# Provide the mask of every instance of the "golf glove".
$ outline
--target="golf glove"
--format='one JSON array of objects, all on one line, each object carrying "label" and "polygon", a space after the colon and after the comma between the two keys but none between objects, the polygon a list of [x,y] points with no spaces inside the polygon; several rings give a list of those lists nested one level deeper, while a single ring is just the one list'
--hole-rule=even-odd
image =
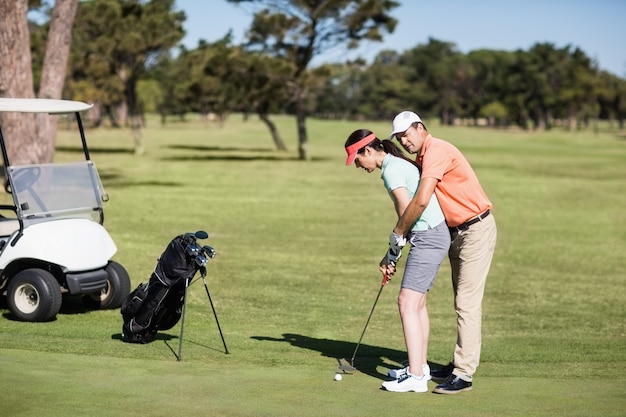
[{"label": "golf glove", "polygon": [[401,253],[401,249],[406,245],[407,241],[404,235],[397,234],[392,231],[389,238],[389,245],[390,251],[391,251],[395,254],[396,252],[399,259]]},{"label": "golf glove", "polygon": [[402,254],[400,249],[396,250],[395,250],[390,247],[386,255],[387,261],[387,262],[395,267],[395,266],[397,262],[400,258]]}]

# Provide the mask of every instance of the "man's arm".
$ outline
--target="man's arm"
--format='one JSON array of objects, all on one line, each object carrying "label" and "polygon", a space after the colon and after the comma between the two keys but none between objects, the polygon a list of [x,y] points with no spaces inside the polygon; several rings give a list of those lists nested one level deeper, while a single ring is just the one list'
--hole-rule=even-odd
[{"label": "man's arm", "polygon": [[432,195],[438,182],[438,180],[434,178],[422,178],[419,185],[416,193],[398,220],[394,229],[393,232],[399,235],[405,235],[416,220],[420,217],[430,201]]},{"label": "man's arm", "polygon": [[[390,248],[379,264],[381,272],[387,276],[393,276],[395,273],[395,264],[399,258],[401,252],[401,248],[406,242],[405,236],[411,226],[421,215],[429,203],[432,195],[438,182],[436,178],[422,178],[419,185],[416,193],[409,203],[400,204],[407,206],[403,211],[401,207],[398,208],[399,219],[390,237]],[[404,240],[403,242],[399,243],[400,240]]]}]

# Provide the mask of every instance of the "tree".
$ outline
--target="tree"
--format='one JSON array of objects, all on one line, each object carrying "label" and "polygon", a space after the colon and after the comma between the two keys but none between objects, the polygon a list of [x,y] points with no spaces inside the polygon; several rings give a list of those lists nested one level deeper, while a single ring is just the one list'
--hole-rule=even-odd
[{"label": "tree", "polygon": [[467,115],[475,120],[479,117],[488,117],[488,123],[495,122],[501,124],[506,124],[508,120],[507,110],[502,101],[508,89],[506,83],[507,71],[515,57],[511,52],[481,49],[482,50],[471,51],[467,56],[471,70],[471,81],[464,93],[466,104]]},{"label": "tree", "polygon": [[[146,2],[117,0],[99,0],[81,3],[78,12],[76,29],[74,35],[76,58],[73,75],[75,80],[88,82],[95,79],[108,81],[101,87],[103,94],[99,97],[112,102],[103,102],[105,106],[122,106],[122,123],[129,122],[133,131],[135,153],[143,153],[143,146],[141,136],[142,112],[137,93],[137,84],[150,65],[158,62],[159,56],[165,54],[183,38],[182,24],[185,19],[184,12],[173,12],[174,0],[154,0]],[[106,97],[107,86],[112,86],[113,91],[122,91],[123,101],[119,103],[120,96]],[[81,69],[84,62],[85,67],[96,72],[97,77]]]},{"label": "tree", "polygon": [[507,110],[505,106],[500,102],[494,101],[482,106],[479,112],[479,116],[487,118],[487,126],[501,126],[502,122],[506,120],[507,116]]},{"label": "tree", "polygon": [[429,37],[428,43],[418,45],[414,48],[405,52],[400,58],[399,64],[407,68],[407,80],[411,85],[414,92],[413,105],[424,114],[433,113],[438,114],[443,124],[451,124],[460,110],[460,106],[457,94],[459,87],[459,82],[467,75],[462,71],[466,68],[461,63],[463,56],[456,48],[455,43],[445,42]]},{"label": "tree", "polygon": [[362,88],[364,72],[367,67],[366,62],[361,59],[343,64],[335,64],[328,67],[330,74],[324,80],[322,84],[314,93],[316,98],[314,109],[312,114],[319,118],[340,119],[356,117],[359,113],[359,106],[363,101],[362,96],[363,90]]},{"label": "tree", "polygon": [[165,124],[169,115],[176,115],[183,120],[186,112],[192,110],[192,104],[189,85],[191,82],[189,75],[190,69],[187,65],[186,55],[187,51],[184,47],[181,47],[178,57],[174,58],[168,54],[160,56],[157,63],[149,69],[148,76],[154,79],[158,83],[162,98],[153,104],[161,118],[161,123]]},{"label": "tree", "polygon": [[288,98],[286,84],[289,77],[291,67],[289,63],[264,53],[246,52],[242,47],[233,47],[226,44],[218,44],[216,51],[206,63],[203,74],[214,77],[214,86],[209,94],[219,99],[215,106],[221,111],[239,109],[246,113],[254,111],[267,126],[277,149],[283,151],[288,150],[276,126],[270,118],[270,111],[284,111]]},{"label": "tree", "polygon": [[396,1],[389,0],[227,0],[235,4],[248,3],[257,8],[248,36],[248,47],[268,52],[278,58],[285,60],[293,64],[288,82],[290,97],[296,115],[299,147],[299,158],[303,160],[309,159],[307,144],[308,140],[306,128],[309,74],[307,69],[312,59],[324,51],[345,44],[349,47],[356,47],[361,40],[381,41],[383,31],[391,33],[395,28],[397,21],[387,13],[399,5]]},{"label": "tree", "polygon": [[[27,0],[22,1],[0,2],[0,14],[3,20],[0,26],[0,60],[2,64],[0,71],[0,96],[5,97],[15,97],[34,98],[34,92],[32,75],[29,36],[26,19],[27,9]],[[11,157],[17,157],[37,154],[37,144],[34,140],[36,133],[34,121],[34,116],[22,117],[9,113],[4,113],[0,115],[4,132],[7,137],[23,137],[24,141],[7,143],[9,147],[7,150]],[[24,161],[18,160],[17,163],[25,163],[37,161]]]},{"label": "tree", "polygon": [[414,102],[415,95],[419,93],[418,86],[411,84],[408,80],[409,68],[401,65],[399,55],[392,51],[381,51],[371,65],[365,69],[359,86],[360,94],[358,101],[358,113],[375,120],[390,120],[401,110],[407,108],[408,103]]},{"label": "tree", "polygon": [[[56,0],[51,16],[44,60],[39,89],[39,98],[61,98],[66,75],[68,59],[70,51],[72,26],[78,5],[78,0]],[[40,161],[51,162],[54,154],[54,139],[56,135],[58,118],[43,114],[36,114],[36,125],[38,129],[38,136],[40,143],[44,144]]]},{"label": "tree", "polygon": [[231,82],[238,86],[236,94],[242,108],[246,110],[252,109],[267,126],[277,149],[283,151],[288,150],[276,126],[269,116],[271,111],[284,111],[286,102],[288,102],[288,90],[285,84],[290,72],[290,66],[282,60],[263,54],[247,54],[238,47],[230,60],[231,76],[226,77],[225,82]]},{"label": "tree", "polygon": [[[0,26],[0,60],[2,64],[0,72],[0,96],[31,98],[35,97],[30,48],[29,32],[27,22],[28,0],[0,1],[0,14],[3,20]],[[51,14],[44,58],[39,85],[39,97],[60,99],[63,89],[70,47],[71,31],[78,3],[78,0],[56,0]],[[51,162],[53,158],[58,119],[44,115],[25,117],[5,113],[2,117],[3,128],[8,136],[22,137],[22,140],[7,143],[7,151],[15,163],[20,164]]]},{"label": "tree", "polygon": [[601,73],[604,87],[603,88],[603,93],[601,97],[605,113],[605,117],[608,118],[612,126],[613,119],[617,120],[619,129],[624,129],[626,114],[626,80],[620,78],[608,73]]}]

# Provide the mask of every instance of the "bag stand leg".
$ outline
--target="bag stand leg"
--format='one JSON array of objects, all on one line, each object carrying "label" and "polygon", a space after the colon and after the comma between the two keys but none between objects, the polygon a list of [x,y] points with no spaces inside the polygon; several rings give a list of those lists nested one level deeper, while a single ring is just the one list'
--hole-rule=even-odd
[{"label": "bag stand leg", "polygon": [[186,308],[187,298],[187,291],[189,286],[189,282],[192,277],[185,280],[185,287],[183,299],[183,307],[181,321],[181,325],[179,337],[179,346],[178,350],[177,361],[182,361],[182,347],[183,339],[184,325]]},{"label": "bag stand leg", "polygon": [[[182,360],[182,348],[184,327],[188,288],[192,277],[185,280],[185,286],[183,306],[182,314],[181,319],[181,326],[179,338],[179,346],[177,358],[177,362]],[[207,295],[213,312],[220,335],[225,350],[225,354],[229,354],[229,352],[223,335],[212,299],[210,295],[204,274],[202,278]]]},{"label": "bag stand leg", "polygon": [[229,352],[221,329],[215,309],[210,295],[206,281],[205,277],[203,274],[202,278],[207,295],[215,318],[216,322],[221,338],[225,350],[225,354],[229,354]]}]

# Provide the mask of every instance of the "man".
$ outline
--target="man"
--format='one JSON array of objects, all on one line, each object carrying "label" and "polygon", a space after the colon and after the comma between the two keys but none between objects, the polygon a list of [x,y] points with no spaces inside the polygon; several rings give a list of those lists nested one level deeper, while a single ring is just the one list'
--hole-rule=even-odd
[{"label": "man", "polygon": [[[487,276],[495,248],[497,233],[494,217],[490,211],[492,206],[469,163],[460,151],[450,143],[433,137],[428,131],[418,115],[410,111],[403,111],[393,119],[391,137],[395,137],[409,153],[417,154],[416,161],[422,168],[420,184],[416,193],[390,235],[390,251],[399,252],[406,242],[405,236],[413,223],[418,219],[430,200],[430,196],[435,192],[445,216],[452,238],[449,256],[451,266],[455,308],[457,315],[457,339],[453,361],[439,370],[431,372],[433,379],[443,380],[432,392],[443,394],[453,394],[472,389],[473,376],[479,363],[481,348],[481,334],[482,300]],[[385,259],[381,263],[381,270],[395,273],[395,267]]]}]

